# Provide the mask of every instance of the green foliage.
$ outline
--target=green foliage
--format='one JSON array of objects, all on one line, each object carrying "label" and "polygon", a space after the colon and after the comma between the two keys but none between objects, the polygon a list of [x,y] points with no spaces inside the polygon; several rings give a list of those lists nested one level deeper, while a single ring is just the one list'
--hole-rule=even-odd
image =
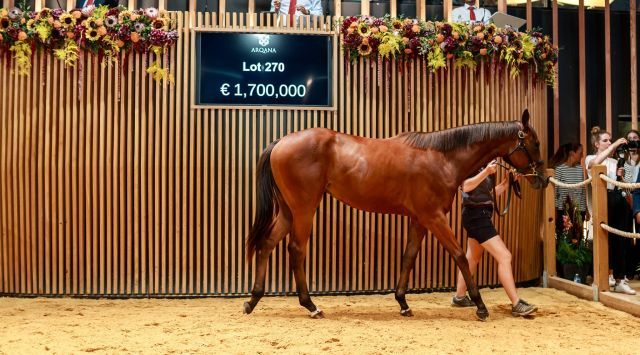
[{"label": "green foliage", "polygon": [[563,264],[574,264],[581,267],[592,262],[593,258],[592,251],[587,244],[587,240],[583,230],[583,221],[580,212],[576,206],[574,206],[568,195],[564,204],[563,226],[562,230],[556,231],[556,257],[559,262]]}]

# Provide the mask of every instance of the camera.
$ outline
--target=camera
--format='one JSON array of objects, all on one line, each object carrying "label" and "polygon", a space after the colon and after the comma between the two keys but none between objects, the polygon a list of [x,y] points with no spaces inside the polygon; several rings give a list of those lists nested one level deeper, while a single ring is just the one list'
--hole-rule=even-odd
[{"label": "camera", "polygon": [[616,152],[619,156],[621,153],[625,153],[629,151],[635,151],[639,149],[640,147],[640,141],[628,141],[628,143],[620,145],[616,150]]}]

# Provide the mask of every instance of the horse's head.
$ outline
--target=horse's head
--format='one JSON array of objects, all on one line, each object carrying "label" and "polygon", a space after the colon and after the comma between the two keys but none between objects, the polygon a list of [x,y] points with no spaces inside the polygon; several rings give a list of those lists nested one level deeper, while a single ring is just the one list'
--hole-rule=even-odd
[{"label": "horse's head", "polygon": [[503,157],[504,160],[515,168],[518,173],[523,174],[535,189],[546,187],[548,183],[548,179],[544,173],[544,163],[541,159],[540,148],[540,144],[536,132],[529,124],[529,112],[526,108],[521,118],[522,128],[518,133],[517,141],[516,145],[508,154]]}]

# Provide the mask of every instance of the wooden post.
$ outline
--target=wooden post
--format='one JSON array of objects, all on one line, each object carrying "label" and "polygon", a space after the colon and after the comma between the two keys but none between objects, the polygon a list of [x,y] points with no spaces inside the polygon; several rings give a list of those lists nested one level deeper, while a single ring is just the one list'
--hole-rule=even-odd
[{"label": "wooden post", "polygon": [[507,1],[505,0],[498,0],[498,12],[501,12],[506,13],[507,11]]},{"label": "wooden post", "polygon": [[527,30],[531,30],[532,28],[532,0],[527,0],[526,5],[526,26]]},{"label": "wooden post", "polygon": [[161,10],[165,10],[166,8],[166,0],[158,0],[158,9]]},{"label": "wooden post", "polygon": [[195,15],[197,11],[197,1],[195,0],[189,0],[189,19],[191,26],[189,27],[194,27],[195,23]]},{"label": "wooden post", "polygon": [[[580,142],[583,147],[588,147],[587,137],[586,112],[586,73],[585,50],[585,9],[584,0],[579,0],[578,15],[578,28],[579,46],[578,50],[579,66],[579,106],[580,128]],[[557,44],[558,39],[554,39]]]},{"label": "wooden post", "polygon": [[45,0],[35,0],[34,3],[34,11],[41,11],[43,7],[43,4]]},{"label": "wooden post", "polygon": [[630,75],[631,97],[631,126],[633,130],[638,128],[637,116],[638,114],[637,99],[637,56],[636,51],[637,47],[636,40],[636,5],[635,1],[630,1],[630,62]]},{"label": "wooden post", "polygon": [[594,278],[594,285],[597,289],[599,293],[609,290],[608,281],[609,270],[608,251],[608,232],[600,227],[601,223],[608,223],[607,206],[607,186],[605,181],[600,178],[600,174],[606,174],[606,167],[602,165],[596,165],[591,169],[592,183],[592,204],[593,240],[593,256]]},{"label": "wooden post", "polygon": [[129,10],[133,10],[136,9],[136,0],[129,0],[128,3],[128,8]]},{"label": "wooden post", "polygon": [[370,0],[361,0],[361,15],[370,15]]},{"label": "wooden post", "polygon": [[[255,13],[255,0],[249,0],[248,5],[248,13],[251,14]],[[250,14],[251,18],[251,25],[253,25],[253,16],[251,15]]]},{"label": "wooden post", "polygon": [[76,4],[77,3],[73,0],[68,0],[66,1],[67,5],[66,6],[68,11],[74,9]]},{"label": "wooden post", "polygon": [[13,0],[3,0],[3,7],[7,9],[11,8],[15,5],[13,5]]},{"label": "wooden post", "polygon": [[416,11],[417,17],[421,20],[425,20],[426,18],[426,0],[416,0]]},{"label": "wooden post", "polygon": [[609,0],[604,1],[605,6],[604,13],[604,33],[605,55],[605,68],[604,66],[605,74],[605,108],[606,128],[608,132],[613,132],[612,128],[611,95],[611,63],[610,18],[610,11]]},{"label": "wooden post", "polygon": [[452,0],[443,0],[443,19],[450,22],[451,20],[451,15],[453,7]]},{"label": "wooden post", "polygon": [[[337,18],[341,17],[341,1],[336,1],[338,0],[334,1],[334,17]],[[394,0],[392,0],[393,3]]]},{"label": "wooden post", "polygon": [[[396,17],[397,15],[397,1],[399,0],[391,0],[390,3],[390,16],[392,17]],[[341,1],[334,1],[337,3],[341,3]]]},{"label": "wooden post", "polygon": [[227,26],[226,19],[226,0],[219,0],[219,5],[218,10],[220,17],[219,24],[221,27],[226,26]]},{"label": "wooden post", "polygon": [[[556,276],[557,272],[556,267],[556,251],[555,220],[556,216],[555,201],[555,185],[549,184],[545,190],[543,204],[543,221],[544,243],[544,274],[545,278],[543,281],[546,288],[547,286],[548,277]],[[547,176],[554,176],[554,169],[547,169],[546,172]]]},{"label": "wooden post", "polygon": [[[559,129],[559,78],[557,78],[554,84],[553,93],[553,139],[554,153],[559,147]],[[558,44],[558,4],[557,0],[552,0],[552,26],[553,40],[556,47]],[[556,61],[555,67],[556,73],[558,69],[558,64]]]}]

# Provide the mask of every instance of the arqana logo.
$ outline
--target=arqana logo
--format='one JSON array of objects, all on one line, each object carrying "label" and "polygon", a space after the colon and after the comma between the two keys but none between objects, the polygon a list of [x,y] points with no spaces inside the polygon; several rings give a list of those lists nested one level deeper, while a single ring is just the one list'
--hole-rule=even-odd
[{"label": "arqana logo", "polygon": [[264,47],[268,45],[269,45],[269,35],[262,35],[260,36],[259,37],[259,44]]}]

